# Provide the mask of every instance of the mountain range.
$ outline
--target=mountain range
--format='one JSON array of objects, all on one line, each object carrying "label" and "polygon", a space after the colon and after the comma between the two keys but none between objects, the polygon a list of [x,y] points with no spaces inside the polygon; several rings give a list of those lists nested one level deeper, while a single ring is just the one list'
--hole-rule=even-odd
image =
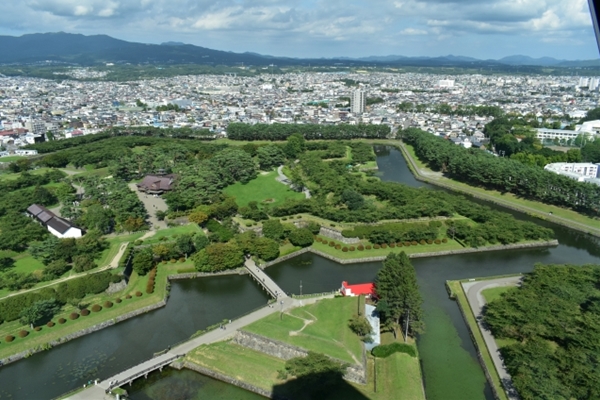
[{"label": "mountain range", "polygon": [[520,55],[509,56],[496,60],[482,60],[470,57],[449,55],[440,57],[408,57],[400,55],[378,56],[355,58],[344,57],[326,58],[296,58],[271,56],[248,52],[238,53],[216,50],[179,42],[165,42],[161,44],[148,44],[124,41],[105,35],[84,35],[60,32],[50,33],[29,34],[17,37],[13,36],[0,36],[0,64],[23,64],[49,62],[70,63],[82,65],[92,65],[106,63],[195,64],[218,65],[242,65],[267,66],[273,64],[281,66],[290,65],[333,66],[337,65],[356,66],[380,65],[385,66],[424,66],[491,67],[495,66],[587,67],[600,66],[600,60],[567,61],[548,57],[536,58]]}]

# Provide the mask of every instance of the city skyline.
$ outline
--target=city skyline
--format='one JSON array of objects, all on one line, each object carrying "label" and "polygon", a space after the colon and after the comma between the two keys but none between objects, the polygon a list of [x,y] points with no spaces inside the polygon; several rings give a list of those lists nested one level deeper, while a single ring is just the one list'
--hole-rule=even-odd
[{"label": "city skyline", "polygon": [[3,3],[0,8],[5,21],[0,29],[0,34],[18,36],[29,33],[61,31],[86,34],[106,34],[120,39],[145,43],[180,42],[221,50],[294,57],[360,57],[393,55],[416,56],[442,56],[450,54],[486,59],[495,59],[518,54],[534,57],[553,57],[559,59],[597,59],[598,55],[587,2],[583,0],[570,1],[560,0],[533,1],[497,0],[484,4],[468,0],[431,0],[379,1],[375,3],[347,2],[297,1],[275,2],[268,0],[252,1],[191,2],[187,0],[158,1],[37,0],[21,3]]}]

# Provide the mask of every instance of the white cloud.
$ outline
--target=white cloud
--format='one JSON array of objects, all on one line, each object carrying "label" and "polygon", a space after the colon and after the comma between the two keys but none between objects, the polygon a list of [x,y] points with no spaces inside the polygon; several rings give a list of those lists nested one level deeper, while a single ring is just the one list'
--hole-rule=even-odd
[{"label": "white cloud", "polygon": [[400,34],[405,35],[426,35],[429,33],[425,30],[423,30],[411,28],[406,28],[401,31]]}]

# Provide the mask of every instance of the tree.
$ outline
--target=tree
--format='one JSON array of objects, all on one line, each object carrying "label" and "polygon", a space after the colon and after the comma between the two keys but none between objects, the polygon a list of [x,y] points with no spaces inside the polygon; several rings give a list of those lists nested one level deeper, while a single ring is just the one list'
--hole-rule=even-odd
[{"label": "tree", "polygon": [[161,260],[167,259],[171,251],[170,250],[165,244],[158,244],[153,246],[152,247],[152,252],[155,257]]},{"label": "tree", "polygon": [[239,181],[243,183],[246,183],[255,178],[257,173],[256,166],[253,160],[249,154],[242,150],[237,148],[227,148],[215,154],[209,161],[209,168],[212,168],[219,176],[221,180],[225,185],[229,185]]},{"label": "tree", "polygon": [[113,222],[111,212],[99,204],[93,204],[87,208],[87,212],[81,218],[84,225],[89,229],[97,229],[104,233],[108,233],[112,230]]},{"label": "tree", "polygon": [[53,298],[51,299],[37,301],[30,306],[22,310],[19,314],[20,322],[23,324],[30,325],[32,328],[39,323],[49,320],[60,310],[60,303]]},{"label": "tree", "polygon": [[64,259],[57,259],[48,264],[44,269],[43,272],[44,279],[49,280],[56,279],[60,277],[66,272],[72,268]]},{"label": "tree", "polygon": [[205,213],[201,211],[196,211],[188,215],[188,217],[189,221],[201,225],[208,220],[209,216]]},{"label": "tree", "polygon": [[187,256],[191,255],[195,250],[193,239],[191,234],[183,234],[176,239],[176,245],[178,249],[181,254],[185,254]]},{"label": "tree", "polygon": [[378,271],[377,277],[375,282],[377,294],[380,298],[386,302],[389,309],[388,316],[399,326],[405,329],[408,324],[408,329],[411,334],[420,333],[423,331],[422,312],[422,299],[418,289],[415,270],[405,252],[400,253],[390,253],[384,261],[382,269]]},{"label": "tree", "polygon": [[356,210],[362,208],[364,205],[364,199],[362,195],[354,190],[350,189],[346,189],[342,192],[341,199],[343,203],[345,203],[349,210]]},{"label": "tree", "polygon": [[4,256],[2,257],[0,257],[0,271],[3,271],[13,267],[15,262],[13,258]]},{"label": "tree", "polygon": [[123,224],[123,227],[126,231],[130,232],[134,232],[139,230],[143,228],[145,224],[145,222],[143,218],[130,216]]},{"label": "tree", "polygon": [[275,240],[264,237],[260,237],[255,239],[254,245],[256,250],[256,255],[261,259],[266,261],[270,261],[276,259],[280,255],[279,243]]},{"label": "tree", "polygon": [[270,219],[263,222],[262,230],[263,236],[277,241],[281,240],[284,236],[284,231],[283,226],[278,219]]},{"label": "tree", "polygon": [[285,162],[285,155],[283,151],[280,146],[272,144],[261,147],[257,149],[257,157],[260,169],[266,171],[270,170],[274,167],[281,165]]},{"label": "tree", "polygon": [[314,241],[314,237],[311,231],[307,228],[301,228],[295,229],[289,234],[289,239],[291,243],[295,246],[306,247],[311,246]]},{"label": "tree", "polygon": [[196,269],[203,272],[216,272],[240,267],[244,261],[244,256],[243,252],[236,243],[232,242],[227,243],[215,243],[207,246],[192,256]]},{"label": "tree", "polygon": [[93,257],[88,254],[81,254],[73,257],[73,267],[76,272],[84,272],[93,269],[97,267],[97,265],[94,261]]},{"label": "tree", "polygon": [[372,328],[370,324],[364,316],[355,315],[350,321],[348,325],[353,332],[362,338],[366,338],[372,334]]},{"label": "tree", "polygon": [[209,240],[204,233],[198,233],[193,236],[193,240],[195,251],[199,251],[205,248],[210,242]]},{"label": "tree", "polygon": [[154,267],[154,261],[152,251],[150,248],[146,248],[139,251],[136,251],[133,258],[132,263],[133,270],[140,275],[144,275]]},{"label": "tree", "polygon": [[301,154],[305,151],[306,146],[305,142],[305,138],[300,134],[294,134],[287,137],[287,142],[284,148],[284,152],[287,157],[291,159],[295,159]]}]

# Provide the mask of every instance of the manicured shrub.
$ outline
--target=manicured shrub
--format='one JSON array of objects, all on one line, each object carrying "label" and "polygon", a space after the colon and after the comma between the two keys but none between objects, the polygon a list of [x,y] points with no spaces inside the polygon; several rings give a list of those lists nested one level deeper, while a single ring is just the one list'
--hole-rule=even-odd
[{"label": "manicured shrub", "polygon": [[335,227],[336,225],[332,223],[333,224],[330,224],[331,227]]},{"label": "manicured shrub", "polygon": [[185,262],[186,261],[185,257],[180,257],[178,261],[181,263]]},{"label": "manicured shrub", "polygon": [[133,297],[129,294],[128,293],[125,297],[125,299],[130,299]]},{"label": "manicured shrub", "polygon": [[98,312],[102,310],[102,307],[100,305],[96,304],[94,304],[91,308],[92,311],[94,312]]},{"label": "manicured shrub", "polygon": [[362,251],[364,251],[364,247],[362,244],[357,246],[357,250]]},{"label": "manicured shrub", "polygon": [[412,245],[415,246],[413,245],[418,245],[418,242],[416,241],[411,241],[411,245]]},{"label": "manicured shrub", "polygon": [[383,249],[386,249],[388,246],[386,243],[383,243],[383,245],[382,243],[380,247]]},{"label": "manicured shrub", "polygon": [[139,239],[137,240],[135,240],[134,243],[137,247],[138,246],[143,244],[143,240]]},{"label": "manicured shrub", "polygon": [[70,314],[69,317],[71,320],[75,320],[79,318],[79,314],[75,312],[74,312]]},{"label": "manicured shrub", "polygon": [[156,268],[154,268],[150,271],[149,276],[146,288],[146,293],[151,294],[154,292],[155,282],[156,272],[157,272]]},{"label": "manicured shrub", "polygon": [[433,244],[433,240],[429,239],[427,239],[427,244]]},{"label": "manicured shrub", "polygon": [[171,263],[176,263],[177,261],[177,260],[173,258],[171,259],[170,260]]},{"label": "manicured shrub", "polygon": [[91,313],[90,312],[89,310],[84,308],[84,310],[83,308],[80,312],[80,314],[83,316],[87,316]]},{"label": "manicured shrub", "polygon": [[348,252],[348,247],[344,246],[342,249],[343,252]]},{"label": "manicured shrub", "polygon": [[61,317],[61,318],[58,319],[58,323],[60,324],[64,324],[66,321],[66,319]]},{"label": "manicured shrub", "polygon": [[6,337],[5,335],[5,341],[8,343],[12,342],[13,340],[14,342],[15,337],[11,335],[7,335]]},{"label": "manicured shrub", "polygon": [[281,220],[286,221],[287,221],[288,218],[286,217],[282,217]]},{"label": "manicured shrub", "polygon": [[28,336],[29,332],[25,330],[22,330],[18,332],[18,336],[22,338],[23,338],[27,336]]},{"label": "manicured shrub", "polygon": [[349,251],[352,251],[350,252],[355,251],[355,247],[354,246],[350,246],[349,249]]},{"label": "manicured shrub", "polygon": [[414,347],[410,345],[403,343],[396,342],[386,345],[381,345],[374,347],[372,351],[372,355],[379,358],[385,358],[395,353],[404,353],[409,355],[412,357],[416,357],[416,351]]},{"label": "manicured shrub", "polygon": [[427,243],[425,240],[421,239],[419,242],[419,244],[424,245]]},{"label": "manicured shrub", "polygon": [[404,246],[405,246],[409,247],[411,244],[411,242],[407,241],[405,243],[404,241]]},{"label": "manicured shrub", "polygon": [[296,218],[299,219],[301,218],[301,215],[297,215]]},{"label": "manicured shrub", "polygon": [[137,298],[138,297],[141,297],[142,296],[142,292],[138,291],[137,290],[135,294]]},{"label": "manicured shrub", "polygon": [[336,244],[338,245],[335,245],[335,249],[340,250],[341,249],[341,245],[340,244]]},{"label": "manicured shrub", "polygon": [[34,326],[34,330],[37,332],[41,330],[42,328],[40,326],[36,326],[35,328]]},{"label": "manicured shrub", "polygon": [[403,243],[401,242],[399,242],[395,244],[397,245],[395,246],[399,247],[403,247]]},{"label": "manicured shrub", "polygon": [[53,321],[49,321],[46,325],[46,326],[51,328],[51,327],[55,326],[55,323]]},{"label": "manicured shrub", "polygon": [[442,243],[447,243],[448,239],[447,238],[443,238],[442,241]]},{"label": "manicured shrub", "polygon": [[373,247],[370,245],[366,245],[365,248],[367,250],[369,250]]},{"label": "manicured shrub", "polygon": [[391,248],[395,248],[396,246],[396,244],[394,243],[390,243],[389,246]]},{"label": "manicured shrub", "polygon": [[376,245],[373,245],[373,249],[379,249],[382,247],[378,244],[374,244]]},{"label": "manicured shrub", "polygon": [[115,301],[117,304],[122,302],[122,299],[121,298],[117,298],[116,300],[115,298]]},{"label": "manicured shrub", "polygon": [[435,238],[434,243],[438,245],[441,244],[441,240],[440,239],[436,239]]},{"label": "manicured shrub", "polygon": [[105,308],[109,308],[113,307],[113,303],[112,302],[107,300],[108,301],[105,301],[103,305]]},{"label": "manicured shrub", "polygon": [[252,225],[252,223],[250,222],[246,222],[245,225],[247,227],[251,227]]},{"label": "manicured shrub", "polygon": [[336,243],[333,241],[329,241],[329,245],[331,246],[335,246]]}]

